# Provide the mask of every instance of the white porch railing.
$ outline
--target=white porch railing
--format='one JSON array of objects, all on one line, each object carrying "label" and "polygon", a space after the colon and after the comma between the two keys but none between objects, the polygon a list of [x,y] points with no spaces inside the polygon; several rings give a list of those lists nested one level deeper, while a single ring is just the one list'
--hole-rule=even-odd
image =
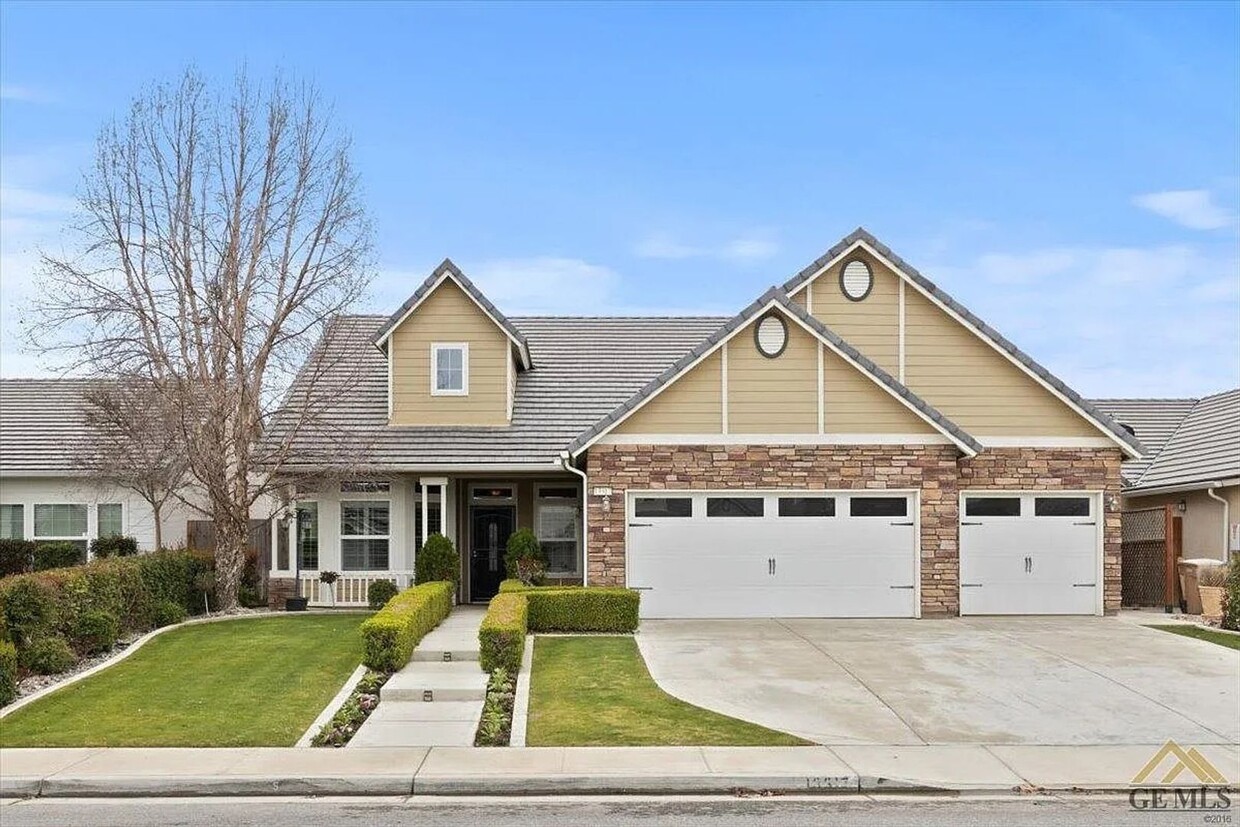
[{"label": "white porch railing", "polygon": [[413,584],[413,571],[361,572],[359,573],[342,573],[331,586],[320,581],[318,573],[302,573],[299,580],[299,596],[308,598],[310,606],[368,606],[367,591],[372,583],[382,580],[393,582],[401,591]]}]

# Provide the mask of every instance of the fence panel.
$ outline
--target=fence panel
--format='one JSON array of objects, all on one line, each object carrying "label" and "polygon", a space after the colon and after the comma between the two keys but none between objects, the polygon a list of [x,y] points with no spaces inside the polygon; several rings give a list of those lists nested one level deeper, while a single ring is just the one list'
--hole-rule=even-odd
[{"label": "fence panel", "polygon": [[1163,606],[1167,605],[1167,580],[1169,575],[1172,581],[1173,603],[1178,602],[1178,573],[1174,570],[1167,572],[1167,560],[1178,558],[1177,549],[1167,549],[1172,534],[1167,523],[1167,510],[1162,507],[1130,510],[1122,512],[1122,605],[1132,607]]}]

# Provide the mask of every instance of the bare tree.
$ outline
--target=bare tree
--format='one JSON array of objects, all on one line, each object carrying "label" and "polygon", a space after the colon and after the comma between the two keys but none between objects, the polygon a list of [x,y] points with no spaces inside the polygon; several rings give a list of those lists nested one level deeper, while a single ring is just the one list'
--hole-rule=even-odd
[{"label": "bare tree", "polygon": [[83,391],[83,414],[91,436],[80,445],[80,459],[84,470],[97,482],[131,491],[150,505],[153,513],[156,549],[163,548],[163,516],[166,505],[178,503],[197,509],[187,495],[192,483],[179,412],[168,407],[160,395],[152,392],[144,381],[94,383]]},{"label": "bare tree", "polygon": [[[75,228],[80,245],[73,255],[44,255],[41,298],[31,309],[30,343],[36,350],[95,376],[142,380],[179,423],[188,469],[208,499],[216,531],[217,588],[223,610],[235,608],[252,506],[279,483],[284,464],[298,455],[294,448],[305,429],[319,432],[332,426],[315,424],[346,394],[350,373],[329,344],[338,326],[329,323],[358,300],[370,279],[370,232],[345,140],[313,88],[280,80],[255,86],[242,74],[230,89],[215,91],[192,69],[175,84],[156,86],[136,99],[126,117],[103,128],[80,196],[82,219]],[[275,439],[264,437],[273,418],[281,423]],[[283,394],[297,375],[297,394]]]}]

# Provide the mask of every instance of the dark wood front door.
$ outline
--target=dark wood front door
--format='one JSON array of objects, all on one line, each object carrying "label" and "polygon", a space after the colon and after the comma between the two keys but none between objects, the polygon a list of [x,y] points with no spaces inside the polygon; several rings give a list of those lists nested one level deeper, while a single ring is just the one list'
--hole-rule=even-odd
[{"label": "dark wood front door", "polygon": [[470,602],[486,601],[495,595],[505,575],[504,558],[507,542],[515,527],[515,505],[472,505],[471,509]]}]

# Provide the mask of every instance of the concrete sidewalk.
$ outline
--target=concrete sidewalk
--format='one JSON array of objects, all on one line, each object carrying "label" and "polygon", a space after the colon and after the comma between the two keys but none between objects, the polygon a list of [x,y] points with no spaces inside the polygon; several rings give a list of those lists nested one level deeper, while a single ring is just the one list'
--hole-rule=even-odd
[{"label": "concrete sidewalk", "polygon": [[[732,793],[740,789],[841,794],[920,791],[999,794],[1033,790],[1062,791],[1128,791],[1132,780],[1162,744],[1081,746],[920,745],[765,748],[725,747],[588,748],[470,748],[464,747],[313,749],[279,748],[221,749],[0,749],[0,795],[5,797],[307,795],[444,795],[682,793]],[[1235,786],[1240,780],[1240,745],[1197,745],[1201,753]],[[1197,780],[1186,776],[1179,783],[1195,787]]]}]

